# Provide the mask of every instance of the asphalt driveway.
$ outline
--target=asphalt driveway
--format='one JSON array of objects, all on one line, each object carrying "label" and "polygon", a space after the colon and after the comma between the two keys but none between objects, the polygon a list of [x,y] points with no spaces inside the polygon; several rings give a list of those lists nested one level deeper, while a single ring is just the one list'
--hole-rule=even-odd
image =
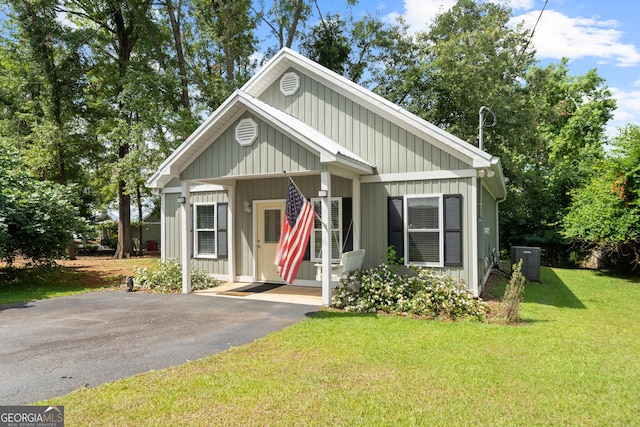
[{"label": "asphalt driveway", "polygon": [[79,388],[95,386],[139,373],[176,365],[207,356],[232,347],[246,344],[297,321],[317,311],[318,306],[184,294],[169,295],[100,291],[76,296],[0,306],[0,405],[21,405],[69,393]]}]

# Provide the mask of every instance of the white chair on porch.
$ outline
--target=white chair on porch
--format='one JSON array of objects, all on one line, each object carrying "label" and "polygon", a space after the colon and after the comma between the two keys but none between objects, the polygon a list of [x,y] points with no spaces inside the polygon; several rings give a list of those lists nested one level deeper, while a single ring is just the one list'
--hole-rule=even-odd
[{"label": "white chair on porch", "polygon": [[[361,269],[365,254],[365,249],[359,249],[351,251],[343,252],[339,264],[332,265],[331,272],[331,280],[333,287],[337,286],[342,279],[347,277],[349,273]],[[316,280],[321,281],[322,279],[322,264],[315,264],[317,269],[316,276]]]}]

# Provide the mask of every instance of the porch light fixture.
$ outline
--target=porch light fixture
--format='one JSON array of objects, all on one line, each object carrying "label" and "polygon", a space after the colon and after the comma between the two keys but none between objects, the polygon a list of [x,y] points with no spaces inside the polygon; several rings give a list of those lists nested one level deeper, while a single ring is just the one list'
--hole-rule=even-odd
[{"label": "porch light fixture", "polygon": [[186,197],[182,196],[178,196],[180,197],[177,197],[177,203],[184,204],[186,203]]},{"label": "porch light fixture", "polygon": [[490,178],[494,176],[495,174],[496,173],[492,170],[479,169],[477,172],[477,176],[480,178],[488,177]]},{"label": "porch light fixture", "polygon": [[248,202],[246,198],[245,199],[243,203],[243,206],[244,210],[247,214],[251,213],[252,209],[249,202]]}]

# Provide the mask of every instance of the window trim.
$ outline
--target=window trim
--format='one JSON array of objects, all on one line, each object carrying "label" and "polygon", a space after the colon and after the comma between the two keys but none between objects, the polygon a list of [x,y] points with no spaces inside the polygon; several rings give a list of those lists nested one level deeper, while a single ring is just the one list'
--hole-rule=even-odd
[{"label": "window trim", "polygon": [[[193,204],[193,258],[206,259],[214,259],[218,258],[218,210],[218,202],[203,202]],[[214,213],[214,229],[206,228],[200,229],[197,227],[198,221],[198,206],[212,206]],[[215,249],[213,254],[200,254],[198,246],[198,233],[201,231],[214,232],[214,247]]]},{"label": "window trim", "polygon": [[[428,267],[444,267],[444,235],[445,229],[444,225],[443,198],[444,194],[440,193],[436,194],[424,194],[404,195],[403,200],[403,224],[404,246],[404,259],[405,265],[414,265]],[[415,233],[426,232],[438,232],[438,238],[439,258],[438,262],[414,262],[409,259],[410,252],[409,251],[409,206],[408,199],[433,199],[438,198],[438,229],[418,229],[411,231]]]},{"label": "window trim", "polygon": [[[342,197],[331,197],[331,203],[338,201],[338,229],[331,229],[332,236],[334,232],[338,234],[338,254],[337,258],[332,258],[331,263],[339,263],[342,253],[344,244],[343,241],[343,214]],[[314,220],[314,227],[312,228],[309,245],[310,245],[310,260],[313,262],[322,262],[322,257],[315,257],[315,232],[323,229],[316,229]],[[315,209],[315,202],[321,202],[322,198],[311,198],[312,207]]]}]

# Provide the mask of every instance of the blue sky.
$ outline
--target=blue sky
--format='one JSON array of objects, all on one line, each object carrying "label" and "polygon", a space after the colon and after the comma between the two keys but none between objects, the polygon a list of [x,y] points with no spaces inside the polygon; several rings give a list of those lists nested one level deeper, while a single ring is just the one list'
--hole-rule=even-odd
[{"label": "blue sky", "polygon": [[[640,28],[638,24],[640,17],[640,1],[600,0],[549,0],[536,28],[532,43],[536,49],[540,67],[552,62],[557,62],[563,57],[569,58],[570,74],[580,75],[595,67],[612,91],[618,103],[614,118],[609,124],[608,134],[617,135],[617,127],[630,123],[640,124]],[[356,16],[366,10],[371,13],[378,13],[385,19],[390,21],[401,14],[413,30],[425,30],[437,12],[446,10],[455,4],[455,0],[361,0],[352,11]],[[513,10],[513,22],[523,22],[533,27],[544,5],[544,0],[513,0],[509,2],[500,0],[495,3],[507,3]],[[323,13],[340,11],[344,6],[344,0],[318,0]]]}]

